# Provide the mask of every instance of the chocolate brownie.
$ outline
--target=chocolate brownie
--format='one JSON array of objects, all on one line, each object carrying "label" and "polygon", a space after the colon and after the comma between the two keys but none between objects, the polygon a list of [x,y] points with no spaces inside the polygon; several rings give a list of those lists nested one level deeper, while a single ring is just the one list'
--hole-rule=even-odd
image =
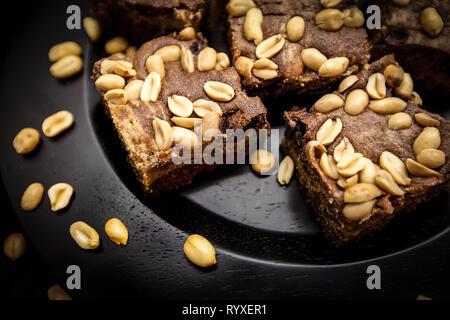
[{"label": "chocolate brownie", "polygon": [[[374,45],[373,57],[380,57],[387,52],[395,53],[397,59],[402,66],[410,72],[418,86],[421,90],[447,97],[450,93],[450,53],[450,6],[448,1],[420,0],[414,0],[403,6],[397,5],[391,0],[379,0],[371,3],[381,5],[381,30],[374,31],[372,36]],[[441,18],[444,25],[440,32],[438,22],[436,33],[429,34],[421,25],[421,18],[422,11],[427,8],[434,8]]]},{"label": "chocolate brownie", "polygon": [[159,36],[168,34],[174,31],[179,31],[188,26],[193,26],[196,30],[200,30],[200,26],[206,14],[210,2],[206,0],[92,0],[92,10],[101,25],[102,30],[114,36],[122,35],[137,43],[142,43]]},{"label": "chocolate brownie", "polygon": [[[168,99],[178,95],[188,99],[192,102],[203,99],[217,103],[218,111],[210,111],[214,113],[220,113],[218,128],[223,133],[228,129],[253,129],[269,128],[266,117],[266,110],[259,97],[248,97],[241,87],[240,78],[233,66],[220,71],[212,70],[201,72],[197,70],[198,65],[196,62],[199,52],[206,47],[206,42],[202,39],[183,41],[174,35],[160,37],[146,43],[137,51],[128,74],[127,83],[137,80],[143,81],[155,75],[155,71],[149,74],[146,64],[148,57],[153,56],[156,51],[167,46],[172,46],[178,49],[182,47],[193,52],[194,69],[189,73],[182,67],[179,56],[172,61],[164,62],[165,75],[161,79],[161,89],[156,101],[152,102],[142,98],[143,89],[139,89],[138,97],[127,101],[112,101],[108,94],[109,90],[115,91],[112,87],[106,88],[98,83],[104,80],[100,78],[113,72],[107,70],[108,63],[120,61],[130,62],[129,58],[120,58],[113,56],[96,62],[93,69],[93,78],[100,93],[105,110],[112,120],[116,130],[128,154],[128,159],[134,170],[145,192],[149,194],[173,189],[191,183],[194,176],[201,172],[212,170],[217,164],[175,164],[171,157],[173,149],[171,142],[166,148],[161,147],[158,143],[155,131],[155,119],[162,121],[174,130],[175,126],[172,121],[174,116],[168,106]],[[209,81],[216,81],[229,85],[234,91],[234,97],[225,101],[216,101],[205,92],[204,85]],[[200,115],[194,107],[195,116],[191,107],[191,112],[195,120],[205,121],[207,115]],[[123,93],[124,83],[119,83],[118,93]],[[210,142],[203,142],[204,149]],[[127,90],[126,86],[127,97],[131,97]]]},{"label": "chocolate brownie", "polygon": [[[342,77],[356,72],[369,61],[371,47],[367,39],[367,34],[364,27],[349,27],[345,25],[334,31],[326,30],[319,28],[314,20],[318,13],[326,8],[322,6],[320,0],[311,0],[299,1],[295,0],[275,1],[254,0],[255,7],[260,9],[263,15],[262,30],[264,39],[279,34],[286,38],[284,46],[271,60],[278,66],[277,75],[274,79],[264,80],[257,77],[252,73],[249,77],[243,76],[242,83],[249,93],[263,97],[279,97],[285,95],[292,95],[318,93],[323,93],[329,91],[331,86]],[[350,66],[341,74],[334,77],[328,77],[320,76],[317,70],[310,69],[305,66],[301,57],[302,51],[308,48],[316,48],[328,59],[336,57],[348,57]],[[240,56],[257,60],[255,42],[247,40],[243,31],[246,15],[240,16],[234,16],[230,15],[228,19],[230,49],[235,62]],[[305,26],[303,35],[299,41],[292,42],[286,37],[287,31],[286,25],[295,15],[303,18]],[[345,9],[356,8],[354,1],[345,0],[330,10],[340,10],[339,16]]]},{"label": "chocolate brownie", "polygon": [[[356,92],[363,97],[367,83],[371,87],[376,76],[380,76],[388,65],[395,65],[394,55],[389,55],[380,59],[358,74],[358,79],[351,87],[345,86],[332,93],[342,99],[342,104],[326,105],[316,103],[309,111],[305,109],[285,113],[287,130],[282,145],[282,151],[291,156],[296,166],[296,175],[300,188],[313,208],[325,234],[337,247],[359,239],[368,234],[383,227],[392,218],[399,213],[413,210],[417,205],[438,195],[441,190],[448,190],[450,175],[450,121],[421,109],[414,97],[400,101],[392,87],[381,91],[380,100],[371,99],[369,106],[364,107],[368,101],[354,99]],[[397,110],[391,109],[394,104],[387,108],[380,107],[379,101],[386,102],[382,97],[394,98]],[[352,98],[354,106],[362,103],[363,108],[351,113]],[[428,154],[428,159],[423,158]]]}]

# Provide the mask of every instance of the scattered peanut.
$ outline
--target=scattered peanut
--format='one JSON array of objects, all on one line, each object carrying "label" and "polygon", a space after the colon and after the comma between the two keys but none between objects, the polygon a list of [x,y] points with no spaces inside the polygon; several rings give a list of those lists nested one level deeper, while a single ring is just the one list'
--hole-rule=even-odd
[{"label": "scattered peanut", "polygon": [[48,289],[47,296],[48,294],[48,299],[51,301],[69,301],[73,299],[62,289],[62,287],[57,284]]},{"label": "scattered peanut", "polygon": [[155,118],[152,123],[153,128],[155,133],[155,142],[159,149],[163,151],[165,151],[169,149],[172,145],[173,144],[172,129],[170,125],[167,121],[162,120],[158,118]]},{"label": "scattered peanut", "polygon": [[410,115],[406,113],[402,112],[400,112],[391,116],[388,121],[388,127],[391,129],[396,130],[400,130],[410,128],[412,124],[412,119]]},{"label": "scattered peanut", "polygon": [[81,248],[85,250],[94,250],[98,248],[100,244],[100,238],[96,230],[91,227],[85,223],[81,221],[75,223],[70,226],[70,234],[73,239],[78,245]]},{"label": "scattered peanut", "polygon": [[319,163],[322,170],[324,171],[325,175],[334,180],[337,180],[339,177],[337,166],[332,156],[325,153],[322,154],[322,155]]},{"label": "scattered peanut", "polygon": [[327,57],[321,53],[318,49],[314,48],[306,48],[308,49],[303,49],[301,53],[301,58],[304,65],[308,68],[314,71],[319,71],[319,69],[322,65],[324,63],[327,61]]},{"label": "scattered peanut", "polygon": [[216,264],[217,263],[215,250],[212,244],[205,238],[199,235],[192,235],[187,238],[183,248],[186,256],[191,262],[200,267],[206,268]]},{"label": "scattered peanut", "polygon": [[61,59],[68,56],[79,56],[83,53],[82,48],[75,42],[71,41],[67,41],[54,45],[49,51],[48,56],[50,61],[52,62],[56,62]]},{"label": "scattered peanut", "polygon": [[194,28],[192,27],[187,27],[185,28],[179,32],[179,37],[183,40],[191,40],[195,39],[196,33]]},{"label": "scattered peanut", "polygon": [[217,51],[210,47],[207,47],[200,52],[197,59],[197,67],[199,71],[209,71],[215,69],[216,64],[217,60]]},{"label": "scattered peanut", "polygon": [[171,112],[175,115],[179,117],[182,117],[187,118],[191,116],[193,111],[193,105],[191,101],[187,98],[183,96],[174,95],[168,98],[168,106]]},{"label": "scattered peanut", "polygon": [[184,71],[189,73],[193,73],[195,70],[194,57],[192,51],[189,49],[184,48],[186,47],[181,47],[181,55],[180,57],[181,61],[181,65]]},{"label": "scattered peanut", "polygon": [[252,74],[252,70],[254,63],[255,62],[251,59],[246,57],[241,56],[236,59],[235,64],[236,65],[234,65],[239,74],[243,77],[249,78]]},{"label": "scattered peanut", "polygon": [[303,36],[305,28],[305,23],[303,18],[299,16],[293,16],[288,22],[286,26],[287,36],[290,42],[296,42],[300,40]]},{"label": "scattered peanut", "polygon": [[340,84],[338,89],[340,93],[342,93],[344,92],[355,84],[358,80],[358,76],[354,75],[349,75],[351,76],[346,77]]},{"label": "scattered peanut", "polygon": [[32,211],[36,209],[40,203],[42,199],[44,192],[44,187],[39,183],[34,183],[30,185],[29,185],[25,191],[24,192],[21,199],[21,206],[22,210],[27,211]]},{"label": "scattered peanut", "polygon": [[210,101],[203,99],[199,99],[193,103],[194,112],[200,117],[203,118],[208,112],[213,111],[219,114],[219,116],[222,116],[223,112],[221,108],[216,102]]},{"label": "scattered peanut", "polygon": [[406,162],[406,166],[409,173],[414,176],[423,177],[433,177],[440,176],[440,173],[425,166],[419,163],[412,159],[407,158]]},{"label": "scattered peanut", "polygon": [[337,77],[339,76],[347,70],[349,63],[349,59],[346,57],[335,57],[337,58],[333,58],[329,59],[322,64],[319,69],[319,75],[325,77]]},{"label": "scattered peanut", "polygon": [[390,152],[384,151],[380,157],[380,166],[392,175],[392,176],[397,183],[403,186],[407,186],[411,184],[411,180],[409,177],[405,166],[403,162],[397,156]]},{"label": "scattered peanut", "polygon": [[256,56],[258,59],[267,58],[271,58],[280,52],[283,48],[285,44],[285,40],[283,36],[280,34],[269,37],[256,46]]},{"label": "scattered peanut", "polygon": [[288,185],[290,182],[292,178],[294,171],[294,163],[291,157],[290,156],[286,156],[282,161],[280,164],[278,171],[277,179],[280,185]]},{"label": "scattered peanut", "polygon": [[316,109],[315,110],[322,113],[326,113],[339,108],[343,106],[344,104],[344,100],[339,96],[335,94],[327,94],[323,96],[312,106]]},{"label": "scattered peanut", "polygon": [[230,61],[228,55],[222,52],[221,52],[217,54],[217,56],[215,70],[220,71],[226,70],[230,65]]},{"label": "scattered peanut", "polygon": [[365,21],[364,15],[362,11],[355,7],[353,7],[349,9],[346,9],[342,12],[344,16],[344,25],[348,27],[360,28],[364,25]]},{"label": "scattered peanut", "polygon": [[413,89],[413,81],[410,74],[408,73],[404,73],[404,77],[402,82],[401,82],[400,86],[396,87],[394,91],[395,91],[396,94],[403,98],[408,99],[411,97]]},{"label": "scattered peanut", "polygon": [[333,154],[334,160],[338,163],[342,161],[344,157],[348,154],[352,154],[354,153],[354,149],[347,137],[344,137],[341,141],[335,148]]},{"label": "scattered peanut", "polygon": [[378,170],[375,177],[375,184],[384,191],[392,195],[398,196],[402,196],[405,192],[401,189],[395,181],[390,173],[384,170]]},{"label": "scattered peanut", "polygon": [[235,95],[234,89],[229,85],[221,82],[215,81],[209,81],[204,84],[204,90],[209,97],[215,100],[223,102],[227,102],[233,100],[233,99]]},{"label": "scattered peanut", "polygon": [[51,206],[51,210],[55,212],[58,211],[65,209],[69,204],[73,194],[73,188],[69,184],[63,183],[59,183],[54,185],[48,190],[48,195],[50,202]]},{"label": "scattered peanut", "polygon": [[192,131],[188,129],[180,127],[175,126],[173,127],[172,128],[172,133],[173,141],[174,145],[179,146],[185,149],[192,149],[202,144],[198,136]]},{"label": "scattered peanut", "polygon": [[340,10],[336,9],[325,9],[316,14],[315,20],[317,27],[324,30],[333,31],[339,30],[343,25],[344,23],[344,15]]},{"label": "scattered peanut", "polygon": [[43,121],[42,128],[43,133],[48,137],[52,138],[57,136],[68,129],[73,125],[74,121],[73,114],[68,111],[63,110],[52,115],[48,117]]},{"label": "scattered peanut", "polygon": [[15,150],[18,154],[27,154],[33,152],[39,144],[40,140],[40,136],[38,131],[33,128],[24,128],[16,135],[13,141],[13,146]]},{"label": "scattered peanut", "polygon": [[420,17],[420,22],[422,27],[431,37],[435,37],[439,35],[443,29],[444,23],[441,17],[435,8],[429,7],[428,7],[421,12]]},{"label": "scattered peanut", "polygon": [[385,97],[386,95],[386,89],[385,80],[384,76],[380,73],[373,73],[369,78],[366,86],[366,90],[369,96],[373,99],[381,99]]},{"label": "scattered peanut", "polygon": [[91,17],[87,17],[83,19],[83,26],[86,33],[92,42],[96,42],[100,39],[101,35],[101,28],[97,20]]},{"label": "scattered peanut", "polygon": [[385,68],[384,72],[384,76],[387,84],[391,87],[395,88],[399,86],[400,86],[403,81],[404,76],[404,72],[403,70],[400,66],[391,64]]},{"label": "scattered peanut", "polygon": [[131,81],[126,85],[124,89],[126,93],[128,100],[135,100],[140,98],[141,91],[144,84],[144,81],[140,80],[135,80]]},{"label": "scattered peanut", "polygon": [[117,53],[125,51],[128,47],[128,41],[123,37],[115,37],[106,42],[105,47],[106,54],[113,55]]},{"label": "scattered peanut", "polygon": [[269,172],[274,168],[276,160],[272,153],[269,152],[265,150],[256,150],[252,155],[250,159],[250,163],[253,170],[258,173],[263,174],[265,174]]},{"label": "scattered peanut", "polygon": [[269,80],[277,77],[278,75],[278,65],[277,65],[272,61],[266,58],[265,58],[257,60],[253,65],[252,72],[256,77],[257,77],[264,80]]},{"label": "scattered peanut", "polygon": [[342,123],[340,119],[336,118],[335,122],[331,119],[326,120],[319,129],[316,134],[316,140],[321,144],[324,146],[327,146],[333,143],[336,138],[340,133],[342,130]]},{"label": "scattered peanut", "polygon": [[389,98],[385,98],[378,100],[374,100],[370,101],[369,106],[370,109],[376,112],[384,115],[397,113],[402,111],[406,108],[407,104],[406,102],[399,98],[395,97],[387,97]]},{"label": "scattered peanut", "polygon": [[117,218],[113,218],[108,221],[105,225],[105,231],[110,240],[117,244],[118,245],[122,245],[126,246],[128,241],[128,231],[124,224],[118,219]]},{"label": "scattered peanut", "polygon": [[60,79],[66,79],[71,77],[77,74],[82,71],[83,65],[83,60],[78,56],[73,55],[69,55],[62,58],[55,63],[50,67],[50,72],[55,78]]},{"label": "scattered peanut", "polygon": [[104,95],[104,99],[108,102],[115,105],[125,105],[128,101],[128,99],[126,91],[122,89],[114,89],[109,91]]},{"label": "scattered peanut", "polygon": [[112,74],[105,74],[101,76],[95,81],[95,85],[99,91],[100,90],[106,92],[113,89],[120,89],[124,88],[126,82],[124,78],[118,75]]},{"label": "scattered peanut", "polygon": [[10,260],[15,261],[21,257],[25,252],[26,246],[26,240],[23,234],[21,233],[13,233],[9,235],[8,235],[4,241],[3,248],[4,253]]},{"label": "scattered peanut", "polygon": [[143,101],[148,102],[148,101],[155,102],[157,101],[161,90],[161,78],[159,74],[155,72],[151,72],[147,77],[142,87],[140,95],[140,99]]},{"label": "scattered peanut", "polygon": [[441,139],[439,130],[437,128],[433,127],[425,127],[422,132],[416,139],[413,144],[413,148],[415,155],[419,154],[422,150],[431,148],[434,149],[438,149],[441,143]]}]

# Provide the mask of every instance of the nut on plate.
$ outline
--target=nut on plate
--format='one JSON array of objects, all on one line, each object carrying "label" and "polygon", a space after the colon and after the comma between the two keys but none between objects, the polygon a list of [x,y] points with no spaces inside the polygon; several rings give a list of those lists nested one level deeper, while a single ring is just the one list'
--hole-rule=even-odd
[{"label": "nut on plate", "polygon": [[92,227],[81,221],[73,223],[70,227],[70,234],[73,239],[78,245],[81,248],[87,250],[95,250],[100,244],[100,238],[97,232]]},{"label": "nut on plate", "polygon": [[257,150],[251,155],[250,160],[250,162],[252,169],[256,172],[260,174],[265,174],[271,171],[274,167],[276,163],[275,156],[274,158],[273,154],[266,150]]},{"label": "nut on plate", "polygon": [[13,233],[9,235],[8,235],[4,241],[3,248],[4,253],[7,257],[13,261],[15,261],[21,257],[24,253],[26,248],[26,240],[23,234],[21,233]]},{"label": "nut on plate", "polygon": [[117,218],[113,218],[108,221],[105,225],[105,231],[110,240],[117,244],[118,245],[122,245],[126,246],[128,241],[128,231],[124,224],[118,219]]},{"label": "nut on plate", "polygon": [[37,207],[40,203],[42,199],[44,191],[44,187],[39,183],[34,183],[30,185],[29,185],[24,192],[21,199],[21,206],[22,210],[27,211],[32,211],[37,208]]},{"label": "nut on plate", "polygon": [[202,236],[194,234],[188,237],[184,245],[183,249],[186,256],[191,262],[200,267],[206,268],[216,264],[216,254],[215,250],[213,246],[207,239]]},{"label": "nut on plate", "polygon": [[40,136],[38,131],[33,128],[24,128],[16,135],[13,141],[13,146],[15,150],[18,154],[27,154],[33,152],[39,144],[40,140]]},{"label": "nut on plate", "polygon": [[59,183],[52,186],[48,191],[48,195],[50,202],[52,211],[56,212],[64,209],[68,206],[73,195],[73,187],[66,183]]}]

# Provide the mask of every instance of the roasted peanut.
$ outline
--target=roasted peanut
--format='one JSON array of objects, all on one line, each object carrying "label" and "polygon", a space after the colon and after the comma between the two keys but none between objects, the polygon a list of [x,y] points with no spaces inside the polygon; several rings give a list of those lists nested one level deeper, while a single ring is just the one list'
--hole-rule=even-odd
[{"label": "roasted peanut", "polygon": [[339,30],[343,25],[344,23],[344,15],[340,10],[336,9],[325,9],[321,11],[315,16],[315,20],[317,27],[324,30],[333,31]]},{"label": "roasted peanut", "polygon": [[320,1],[323,6],[327,8],[331,8],[336,6],[340,4],[343,1],[341,0],[322,0]]},{"label": "roasted peanut", "polygon": [[24,128],[16,135],[13,141],[13,146],[15,150],[18,154],[27,154],[33,152],[39,144],[40,140],[40,136],[38,131],[33,128]]},{"label": "roasted peanut", "polygon": [[153,128],[155,135],[155,142],[157,146],[160,150],[165,151],[169,149],[172,145],[173,144],[172,129],[170,125],[167,121],[162,120],[158,118],[155,118],[152,123]]},{"label": "roasted peanut", "polygon": [[126,246],[128,241],[128,231],[124,224],[118,219],[117,218],[113,218],[108,221],[105,225],[105,231],[110,240],[117,244],[118,245],[122,245]]},{"label": "roasted peanut", "polygon": [[179,32],[179,37],[183,40],[191,40],[195,39],[196,35],[195,29],[192,27],[187,27],[185,28]]},{"label": "roasted peanut", "polygon": [[143,101],[148,102],[146,101],[156,102],[158,99],[161,89],[161,78],[159,74],[155,72],[151,72],[147,77],[142,87],[140,95],[140,99]]},{"label": "roasted peanut", "polygon": [[283,36],[279,34],[270,37],[266,39],[256,46],[256,57],[259,59],[266,58],[270,59],[271,58],[280,52],[283,48],[285,44],[285,40]]},{"label": "roasted peanut", "polygon": [[347,70],[349,63],[349,59],[346,57],[335,57],[337,58],[333,58],[329,59],[322,64],[319,69],[319,75],[323,77],[337,77],[339,76]]},{"label": "roasted peanut", "polygon": [[73,188],[69,184],[63,183],[59,183],[54,185],[48,190],[48,195],[50,202],[51,206],[51,210],[55,212],[64,209],[68,206],[73,195]]},{"label": "roasted peanut", "polygon": [[372,200],[382,195],[383,193],[375,184],[365,183],[359,183],[346,189],[344,193],[344,203],[361,203]]},{"label": "roasted peanut", "polygon": [[359,178],[358,174],[355,174],[355,175],[348,177],[348,178],[340,176],[338,180],[337,181],[338,186],[344,190],[358,183],[359,182]]},{"label": "roasted peanut", "polygon": [[335,148],[333,154],[334,159],[337,163],[341,162],[346,154],[352,154],[354,153],[354,149],[347,137],[344,137],[341,141]]},{"label": "roasted peanut", "polygon": [[312,48],[306,48],[308,49],[303,49],[301,53],[301,58],[304,65],[308,68],[315,71],[318,71],[322,64],[326,62],[327,61],[327,57],[321,53],[318,49]]},{"label": "roasted peanut", "polygon": [[339,96],[335,94],[327,94],[323,96],[322,96],[314,105],[315,110],[322,113],[326,113],[339,108],[343,106],[344,104],[344,100]]},{"label": "roasted peanut", "polygon": [[342,123],[340,119],[336,118],[335,122],[331,119],[326,120],[319,129],[316,134],[316,140],[321,144],[324,146],[327,146],[333,143],[336,138],[340,133],[342,130]]},{"label": "roasted peanut", "polygon": [[305,28],[305,23],[303,18],[299,16],[293,16],[288,22],[286,26],[287,36],[290,42],[296,42],[300,40],[303,36]]},{"label": "roasted peanut", "polygon": [[277,77],[278,75],[278,65],[277,65],[272,61],[266,58],[265,58],[257,60],[253,65],[252,72],[256,77],[257,77],[264,80],[269,80]]},{"label": "roasted peanut", "polygon": [[201,145],[201,142],[198,136],[192,131],[188,129],[180,127],[175,126],[173,127],[172,128],[172,133],[173,141],[174,145],[182,147],[186,149],[192,149],[199,145]]},{"label": "roasted peanut", "polygon": [[340,84],[338,89],[340,93],[342,93],[344,92],[355,84],[358,80],[358,76],[354,75],[349,75],[351,76],[347,76]]},{"label": "roasted peanut", "polygon": [[290,156],[286,156],[280,164],[278,171],[277,179],[280,185],[288,185],[292,178],[294,171],[294,163],[291,157]]},{"label": "roasted peanut", "polygon": [[334,180],[336,180],[339,178],[339,174],[337,168],[337,166],[332,156],[325,153],[322,154],[322,155],[319,163],[322,170],[324,171],[325,175]]},{"label": "roasted peanut", "polygon": [[396,130],[400,130],[410,128],[412,124],[412,119],[410,115],[406,113],[402,112],[400,112],[391,116],[388,121],[388,127],[391,129]]},{"label": "roasted peanut", "polygon": [[255,62],[251,59],[246,57],[240,56],[241,57],[237,58],[234,65],[239,74],[243,77],[249,78],[252,74],[252,70],[254,63]]},{"label": "roasted peanut", "polygon": [[361,220],[369,216],[372,212],[374,206],[376,202],[376,200],[365,201],[367,202],[358,203],[354,203],[346,204],[344,208],[343,209],[343,214],[348,220],[352,221],[356,221]]},{"label": "roasted peanut", "polygon": [[309,160],[309,161],[313,161],[317,156],[321,156],[322,154],[326,152],[326,148],[316,140],[310,140],[305,147],[305,151]]},{"label": "roasted peanut", "polygon": [[395,91],[396,94],[403,98],[409,99],[411,97],[413,89],[413,81],[410,74],[408,73],[404,73],[404,77],[402,82],[401,82],[400,86],[396,87],[394,91]]},{"label": "roasted peanut", "polygon": [[197,125],[201,125],[202,121],[202,119],[200,118],[194,118],[172,117],[171,120],[175,125],[181,127],[189,129],[196,127]]},{"label": "roasted peanut", "polygon": [[101,74],[103,75],[108,74],[112,74],[114,73],[114,69],[116,62],[117,61],[106,59],[102,61],[101,66]]},{"label": "roasted peanut", "polygon": [[154,72],[158,73],[162,80],[165,76],[165,69],[164,62],[161,56],[159,55],[150,55],[146,60],[146,69],[148,73]]},{"label": "roasted peanut", "polygon": [[375,166],[371,160],[366,158],[365,157],[366,164],[364,168],[359,173],[359,180],[360,182],[369,183],[375,183],[375,179],[377,170]]},{"label": "roasted peanut", "polygon": [[82,54],[82,49],[76,42],[70,41],[66,41],[53,46],[49,51],[48,55],[49,59],[51,62],[55,62],[65,57],[70,56],[78,56]]},{"label": "roasted peanut", "polygon": [[186,118],[190,117],[193,111],[193,105],[191,101],[187,98],[183,96],[174,95],[168,98],[168,106],[171,112],[175,115],[179,117],[183,117]]},{"label": "roasted peanut", "polygon": [[73,239],[78,245],[81,248],[85,250],[93,250],[97,249],[100,244],[100,238],[96,230],[91,227],[85,223],[81,221],[75,223],[70,226],[70,234]]},{"label": "roasted peanut", "polygon": [[414,176],[423,177],[433,177],[440,176],[440,173],[425,166],[419,163],[412,159],[407,158],[406,162],[406,166],[409,173]]},{"label": "roasted peanut", "polygon": [[380,73],[373,73],[369,78],[366,86],[366,90],[369,96],[373,99],[381,99],[385,97],[386,95],[386,89],[385,80],[384,76]]},{"label": "roasted peanut", "polygon": [[387,84],[391,87],[395,88],[399,86],[400,86],[403,81],[404,76],[404,72],[403,70],[400,66],[391,64],[385,68],[384,72],[384,76]]},{"label": "roasted peanut", "polygon": [[60,111],[46,118],[43,122],[42,126],[42,130],[45,135],[50,138],[55,137],[68,129],[73,125],[74,121],[73,114],[67,111]]},{"label": "roasted peanut", "polygon": [[384,170],[378,170],[375,177],[375,184],[384,191],[392,195],[398,196],[402,196],[405,193],[397,184],[390,173]]},{"label": "roasted peanut", "polygon": [[48,298],[51,301],[69,301],[73,299],[58,285],[53,285],[55,286],[50,287],[47,292]]},{"label": "roasted peanut", "polygon": [[392,175],[392,176],[397,183],[403,186],[410,186],[411,180],[408,175],[408,173],[404,164],[397,156],[390,152],[384,151],[380,157],[380,166]]},{"label": "roasted peanut", "polygon": [[435,119],[429,115],[425,113],[416,113],[414,116],[415,121],[421,125],[421,126],[428,127],[435,127],[439,126],[440,122],[439,120]]},{"label": "roasted peanut", "polygon": [[140,80],[135,80],[131,81],[126,85],[124,89],[126,93],[128,100],[135,100],[140,98],[141,91],[144,84],[144,81]]},{"label": "roasted peanut", "polygon": [[347,9],[342,12],[344,16],[344,25],[348,27],[352,27],[357,28],[361,27],[364,25],[365,21],[364,15],[362,11],[355,7],[349,9]]},{"label": "roasted peanut", "polygon": [[211,111],[206,113],[201,122],[201,126],[203,139],[205,141],[210,141],[215,138],[219,135],[221,134],[219,128],[220,121],[220,117],[218,113],[214,111]]},{"label": "roasted peanut", "polygon": [[440,150],[436,149],[434,149],[428,148],[430,149],[425,149],[420,152],[416,155],[416,159],[420,164],[424,165],[429,168],[435,169],[440,167],[445,164],[446,160],[446,156],[445,153]]},{"label": "roasted peanut", "polygon": [[223,112],[221,108],[216,102],[210,101],[203,99],[199,99],[193,103],[194,111],[198,116],[202,118],[209,112],[213,111],[219,114],[219,116],[222,116]]},{"label": "roasted peanut", "polygon": [[367,107],[369,103],[369,99],[368,95],[364,90],[360,89],[356,89],[349,93],[346,99],[344,109],[349,115],[355,116],[363,112],[366,107]]},{"label": "roasted peanut", "polygon": [[181,54],[181,49],[179,46],[175,45],[170,45],[161,48],[154,52],[154,55],[160,55],[164,62],[174,62],[180,60]]},{"label": "roasted peanut", "polygon": [[220,71],[226,70],[230,65],[230,61],[228,55],[222,52],[221,52],[217,54],[217,58],[216,63],[215,70]]},{"label": "roasted peanut", "polygon": [[44,193],[44,187],[39,183],[34,183],[27,187],[27,188],[24,192],[21,199],[21,206],[22,210],[27,211],[32,211],[37,208],[41,201]]},{"label": "roasted peanut", "polygon": [[262,29],[263,15],[261,10],[257,8],[252,8],[247,11],[243,29],[245,37],[248,41],[254,41],[254,44],[257,45],[263,40],[263,33]]},{"label": "roasted peanut", "polygon": [[252,8],[256,7],[255,3],[251,0],[230,0],[226,7],[227,10],[230,15],[234,17],[238,17],[243,16]]},{"label": "roasted peanut", "polygon": [[55,63],[50,67],[50,72],[55,78],[60,79],[66,79],[71,77],[77,74],[82,71],[83,65],[83,60],[78,56],[73,55],[69,55],[62,58]]},{"label": "roasted peanut", "polygon": [[192,51],[189,49],[184,48],[186,47],[181,47],[181,58],[180,56],[181,61],[181,65],[184,71],[189,73],[193,73],[195,70],[194,57]]},{"label": "roasted peanut", "polygon": [[183,248],[186,256],[191,262],[200,267],[206,268],[216,264],[217,263],[215,250],[212,244],[205,238],[199,235],[192,235],[187,238]]},{"label": "roasted peanut", "polygon": [[414,101],[412,102],[420,106],[422,106],[423,102],[423,101],[420,95],[415,91],[413,91],[411,95],[410,100]]},{"label": "roasted peanut", "polygon": [[116,105],[125,105],[128,101],[127,94],[125,90],[121,89],[114,89],[109,91],[104,95],[104,99],[110,103]]},{"label": "roasted peanut", "polygon": [[130,46],[126,49],[125,54],[125,56],[131,59],[134,59],[135,53],[136,55],[137,50],[136,46]]},{"label": "roasted peanut", "polygon": [[91,17],[87,17],[83,19],[83,26],[86,33],[92,42],[96,42],[100,39],[101,35],[101,28],[97,20]]},{"label": "roasted peanut", "polygon": [[385,98],[378,100],[374,100],[370,101],[369,106],[370,109],[378,113],[386,115],[391,114],[397,113],[403,111],[406,107],[407,103],[401,99],[396,97],[387,97],[389,98]]},{"label": "roasted peanut", "polygon": [[422,132],[416,139],[413,144],[413,148],[415,155],[419,154],[422,150],[431,148],[434,149],[438,149],[441,143],[441,139],[439,130],[437,128],[431,127],[425,127]]},{"label": "roasted peanut", "polygon": [[233,100],[233,99],[235,95],[234,89],[229,85],[221,82],[215,81],[209,81],[204,84],[204,90],[207,95],[211,98],[218,101],[227,102]]},{"label": "roasted peanut", "polygon": [[367,159],[362,156],[362,154],[358,153],[351,153],[353,154],[348,154],[343,157],[341,161],[337,164],[337,170],[340,175],[344,177],[349,177],[357,174],[361,171],[364,170],[367,164]]},{"label": "roasted peanut", "polygon": [[266,150],[256,150],[252,155],[250,159],[250,163],[253,170],[258,173],[263,174],[265,174],[271,171],[274,167],[276,162],[275,158],[272,153],[271,153]]},{"label": "roasted peanut", "polygon": [[199,71],[209,71],[215,69],[217,58],[217,52],[213,48],[207,47],[200,52],[197,59],[197,67]]},{"label": "roasted peanut", "polygon": [[106,54],[113,55],[117,53],[122,52],[126,50],[128,46],[128,41],[123,37],[115,37],[106,42],[105,47]]},{"label": "roasted peanut", "polygon": [[110,74],[105,74],[101,76],[95,81],[95,85],[99,91],[100,90],[106,92],[113,89],[120,89],[124,88],[126,82],[124,78],[118,75]]},{"label": "roasted peanut", "polygon": [[431,37],[435,37],[439,35],[443,29],[444,23],[441,17],[435,8],[429,7],[428,7],[421,12],[420,17],[420,22],[422,27]]},{"label": "roasted peanut", "polygon": [[10,260],[15,261],[21,257],[25,252],[26,246],[26,240],[23,234],[21,233],[13,233],[9,235],[8,235],[4,241],[3,247],[3,251],[4,253]]}]

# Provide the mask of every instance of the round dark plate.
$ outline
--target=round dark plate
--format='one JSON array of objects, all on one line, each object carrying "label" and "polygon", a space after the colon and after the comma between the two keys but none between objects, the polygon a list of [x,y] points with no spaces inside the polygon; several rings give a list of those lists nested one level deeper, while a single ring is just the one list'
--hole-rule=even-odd
[{"label": "round dark plate", "polygon": [[[383,230],[352,246],[336,250],[322,235],[311,209],[297,190],[295,180],[287,187],[279,187],[275,176],[258,177],[247,166],[223,167],[212,173],[199,176],[193,185],[149,200],[142,194],[111,124],[99,103],[99,98],[89,77],[93,62],[103,55],[101,43],[94,47],[80,30],[71,31],[65,27],[67,7],[71,1],[51,1],[34,8],[16,31],[4,55],[1,82],[3,104],[1,110],[1,175],[10,200],[31,242],[63,285],[67,281],[67,266],[78,265],[82,272],[82,289],[69,293],[76,298],[188,298],[192,299],[241,298],[401,298],[412,299],[421,293],[439,298],[448,297],[450,233],[449,195],[444,193],[415,211],[398,216]],[[41,145],[32,155],[18,156],[12,148],[12,140],[20,129],[27,126],[39,129],[44,118],[62,108],[74,112],[76,125],[57,139],[42,138]],[[47,189],[56,182],[67,182],[75,188],[75,195],[70,207],[60,214],[51,212],[47,196],[35,212],[27,213],[21,211],[19,205],[23,190],[31,183],[40,181]],[[84,47],[84,73],[66,81],[58,81],[49,74],[48,48],[63,40],[75,40]],[[193,233],[202,234],[216,246],[218,265],[207,269],[197,268],[185,258],[182,247],[187,236]],[[102,238],[101,247],[92,253],[81,250],[69,236],[69,226],[80,219],[96,229]],[[105,222],[114,217],[121,219],[129,229],[130,238],[127,247],[118,247],[108,239],[104,231]],[[270,120],[274,128],[282,129],[282,110],[294,104],[308,106],[309,100],[271,102]],[[382,290],[367,290],[367,268],[377,264],[381,270]],[[449,118],[448,108],[443,101],[433,101],[433,97],[426,97],[424,106]],[[223,25],[215,31],[210,43],[221,50],[225,48]],[[88,15],[89,1],[81,1],[82,15]]]}]

